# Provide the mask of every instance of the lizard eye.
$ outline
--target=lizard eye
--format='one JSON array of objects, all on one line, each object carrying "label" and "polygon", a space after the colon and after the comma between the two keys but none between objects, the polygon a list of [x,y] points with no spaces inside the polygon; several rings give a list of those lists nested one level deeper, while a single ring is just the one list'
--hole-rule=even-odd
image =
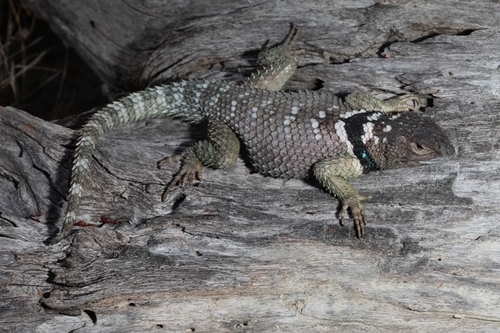
[{"label": "lizard eye", "polygon": [[415,142],[411,142],[410,145],[411,150],[416,154],[419,155],[426,155],[431,153],[434,151],[430,148]]}]

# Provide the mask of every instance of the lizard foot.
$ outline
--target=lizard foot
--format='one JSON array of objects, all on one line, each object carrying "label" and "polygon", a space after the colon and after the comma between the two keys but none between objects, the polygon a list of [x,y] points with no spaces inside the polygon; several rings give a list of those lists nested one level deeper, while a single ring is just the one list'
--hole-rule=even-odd
[{"label": "lizard foot", "polygon": [[165,200],[169,192],[177,185],[181,187],[188,186],[192,186],[195,179],[201,181],[202,179],[202,163],[195,157],[188,154],[182,154],[162,159],[158,164],[159,169],[160,167],[168,163],[182,161],[182,166],[178,173],[174,177],[166,188],[162,195],[162,201],[166,201]]},{"label": "lizard foot", "polygon": [[[298,37],[300,30],[295,24],[292,24],[292,26],[288,34],[285,39],[280,45],[276,46],[277,47],[281,47],[289,51],[291,48],[295,43],[298,38]],[[272,39],[269,39],[266,43],[263,48],[263,52],[264,51],[268,50],[274,47],[272,45],[273,43]]]},{"label": "lizard foot", "polygon": [[283,62],[283,57],[292,59],[296,68],[296,59],[295,55],[300,55],[305,53],[305,49],[292,50],[293,46],[297,40],[300,29],[296,25],[292,25],[292,27],[289,33],[284,41],[278,45],[272,46],[273,43],[271,39],[266,43],[261,51],[258,56],[258,63],[262,66],[272,66],[276,67],[277,63]]},{"label": "lizard foot", "polygon": [[349,207],[353,217],[356,230],[356,234],[358,238],[362,238],[364,235],[364,227],[366,224],[366,217],[365,210],[361,202],[362,201],[368,200],[372,198],[371,196],[362,196],[358,194],[356,197],[352,197],[342,200],[342,207],[340,215],[340,222],[341,226],[344,226],[344,217]]}]

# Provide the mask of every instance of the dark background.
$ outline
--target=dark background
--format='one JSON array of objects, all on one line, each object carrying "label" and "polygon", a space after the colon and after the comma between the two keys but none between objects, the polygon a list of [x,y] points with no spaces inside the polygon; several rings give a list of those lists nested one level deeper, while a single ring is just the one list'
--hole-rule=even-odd
[{"label": "dark background", "polygon": [[59,119],[73,114],[77,114],[108,102],[102,93],[100,80],[88,66],[71,48],[66,47],[62,41],[53,33],[47,23],[37,18],[23,0],[0,0],[0,35],[1,40],[0,51],[0,105],[17,107],[45,120]]}]

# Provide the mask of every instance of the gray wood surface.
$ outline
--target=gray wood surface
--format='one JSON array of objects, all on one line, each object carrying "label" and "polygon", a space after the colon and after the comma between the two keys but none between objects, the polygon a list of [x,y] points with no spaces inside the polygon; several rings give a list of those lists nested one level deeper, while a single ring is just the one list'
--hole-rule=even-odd
[{"label": "gray wood surface", "polygon": [[54,233],[64,211],[75,132],[59,124],[45,122],[13,108],[0,108],[0,332],[395,332],[451,331],[456,332],[494,332],[500,330],[500,153],[499,134],[500,56],[499,3],[495,1],[229,1],[116,1],[32,0],[29,4],[98,72],[110,94],[133,90],[171,79],[205,77],[239,79],[254,68],[257,51],[267,39],[282,40],[293,21],[303,29],[297,46],[307,51],[287,89],[319,89],[346,92],[370,92],[383,98],[410,91],[429,95],[430,106],[424,110],[448,131],[457,151],[454,159],[416,168],[376,172],[351,182],[361,193],[375,196],[365,204],[369,221],[366,239],[356,239],[352,224],[338,226],[338,202],[312,181],[270,179],[251,172],[242,159],[229,171],[204,170],[204,179],[200,186],[176,190],[165,203],[158,199],[178,166],[156,169],[156,161],[182,150],[200,136],[203,129],[163,118],[144,121],[115,130],[100,141],[78,219],[99,224],[102,216],[120,223],[79,229],[70,239],[52,247],[43,243]]}]

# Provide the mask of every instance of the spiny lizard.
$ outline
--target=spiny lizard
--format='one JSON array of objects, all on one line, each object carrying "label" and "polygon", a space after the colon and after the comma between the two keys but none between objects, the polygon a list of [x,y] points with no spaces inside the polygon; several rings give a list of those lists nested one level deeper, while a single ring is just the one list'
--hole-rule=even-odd
[{"label": "spiny lizard", "polygon": [[240,84],[211,80],[189,80],[153,87],[134,93],[108,105],[94,115],[82,128],[74,154],[67,210],[61,230],[52,242],[59,241],[70,233],[77,215],[94,149],[100,137],[115,127],[140,120],[155,117],[172,117],[193,123],[208,121],[208,139],[196,143],[181,154],[161,161],[161,164],[182,160],[181,168],[165,191],[163,198],[176,185],[191,185],[195,178],[201,180],[202,166],[223,169],[232,166],[236,161],[242,144],[253,167],[261,174],[272,177],[295,178],[315,177],[324,187],[341,201],[340,224],[344,225],[344,214],[350,207],[358,237],[363,237],[366,218],[362,201],[369,198],[360,195],[347,181],[373,170],[413,166],[433,159],[452,155],[455,150],[444,132],[436,123],[417,112],[422,100],[420,96],[409,94],[383,101],[366,94],[351,94],[343,98],[330,92],[301,91],[297,92],[278,92],[294,72],[298,62],[292,48],[299,30],[293,25],[288,36],[280,45],[272,47],[266,46],[259,56],[260,70]]}]

